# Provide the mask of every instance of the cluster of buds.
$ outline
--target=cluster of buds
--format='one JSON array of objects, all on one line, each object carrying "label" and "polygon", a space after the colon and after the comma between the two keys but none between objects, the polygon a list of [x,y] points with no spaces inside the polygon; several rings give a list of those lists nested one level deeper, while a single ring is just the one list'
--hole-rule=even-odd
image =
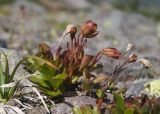
[{"label": "cluster of buds", "polygon": [[[126,68],[128,64],[136,62],[142,63],[145,68],[149,68],[152,66],[150,62],[148,60],[144,59],[138,59],[138,58],[137,54],[133,53],[126,57],[125,56],[126,53],[133,50],[134,46],[133,44],[128,44],[126,49],[125,53],[121,53],[118,49],[109,47],[103,49],[96,55],[89,55],[84,52],[85,47],[87,43],[87,38],[91,38],[95,37],[98,33],[97,28],[97,24],[94,22],[90,20],[86,22],[81,26],[80,25],[80,30],[79,32],[77,31],[79,26],[72,25],[68,25],[64,33],[63,32],[63,37],[68,34],[69,34],[71,39],[70,41],[72,42],[67,42],[67,49],[63,51],[62,52],[62,47],[57,46],[57,51],[54,58],[58,59],[59,63],[65,68],[69,78],[77,74],[85,69],[89,69],[93,67],[99,61],[101,57],[101,55],[104,55],[111,58],[118,60],[122,58],[126,58],[124,62],[122,64],[118,64],[112,74],[110,76],[119,74],[122,70]],[[51,48],[47,45],[43,43],[42,42],[39,46],[39,51],[45,58],[49,58],[49,60],[53,60],[53,58],[51,55]]]},{"label": "cluster of buds", "polygon": [[[147,69],[152,67],[151,63],[146,59],[142,58],[143,59],[138,59],[138,55],[134,53],[133,53],[131,54],[130,54],[126,60],[123,65],[126,65],[128,63],[139,62],[145,67],[143,68],[147,68]],[[121,52],[114,48],[111,48],[110,47],[102,49],[101,53],[106,56],[109,57],[113,58],[114,59],[118,59],[122,56],[123,56]],[[126,50],[126,52],[128,52],[132,50],[133,50],[134,46],[133,44],[128,44]]]},{"label": "cluster of buds", "polygon": [[[86,22],[81,26],[80,27],[80,33],[78,37],[81,36],[83,38],[92,38],[96,36],[99,32],[97,30],[97,24],[94,22],[90,20],[89,20]],[[80,26],[74,26],[76,25],[69,24],[66,28],[65,33],[64,31],[63,36],[69,34],[70,34],[70,37],[73,42],[74,37],[75,38],[76,38],[77,28],[78,27]]]},{"label": "cluster of buds", "polygon": [[[78,70],[81,70],[87,67],[93,66],[99,61],[100,57],[99,58],[100,53],[94,56],[95,55],[91,55],[85,54],[84,49],[86,45],[87,41],[87,38],[92,38],[98,34],[97,28],[97,24],[94,22],[90,20],[86,22],[81,26],[80,27],[80,32],[78,32],[78,27],[80,26],[76,26],[71,24],[67,26],[65,31],[64,31],[62,39],[63,39],[64,36],[69,34],[71,39],[71,42],[67,42],[67,48],[66,50],[62,52],[62,50],[58,52],[60,54],[56,54],[56,58],[57,58],[61,59],[59,60],[66,68],[67,74],[68,72],[69,77],[73,77],[71,76],[78,72]],[[60,48],[59,46],[58,44],[58,48]]]}]

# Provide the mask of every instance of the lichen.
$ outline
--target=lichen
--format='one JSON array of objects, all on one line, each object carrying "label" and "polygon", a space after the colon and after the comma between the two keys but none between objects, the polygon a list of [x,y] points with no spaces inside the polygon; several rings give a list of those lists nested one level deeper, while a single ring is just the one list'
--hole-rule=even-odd
[{"label": "lichen", "polygon": [[151,96],[158,97],[160,96],[160,79],[156,80],[154,80],[150,82],[147,82],[144,86],[144,92]]}]

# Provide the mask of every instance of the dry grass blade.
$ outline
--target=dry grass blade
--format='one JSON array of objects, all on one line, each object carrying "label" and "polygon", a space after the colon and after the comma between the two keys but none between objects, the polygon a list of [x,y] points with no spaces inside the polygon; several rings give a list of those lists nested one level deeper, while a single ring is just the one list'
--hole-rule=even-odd
[{"label": "dry grass blade", "polygon": [[4,108],[4,106],[3,108],[4,104],[0,104],[0,114],[7,114],[7,113]]},{"label": "dry grass blade", "polygon": [[70,24],[66,27],[66,28],[62,35],[58,44],[58,48],[59,47],[65,35],[67,35],[70,31],[73,26],[74,28],[74,25]]},{"label": "dry grass blade", "polygon": [[12,82],[10,83],[1,85],[0,88],[6,88],[13,87],[18,83],[16,82]]},{"label": "dry grass blade", "polygon": [[43,98],[39,92],[35,87],[32,87],[32,88],[36,93],[41,100],[46,109],[49,114],[50,112],[44,100],[43,99]]},{"label": "dry grass blade", "polygon": [[16,86],[17,83],[22,80],[34,75],[34,74],[30,75],[27,75],[29,76],[19,78],[17,81],[6,84],[1,85],[0,88],[7,88]]},{"label": "dry grass blade", "polygon": [[17,99],[12,99],[15,101],[20,104],[20,105],[26,109],[32,109],[34,107],[27,105],[29,106],[24,105],[21,101]]},{"label": "dry grass blade", "polygon": [[22,110],[17,107],[11,106],[8,105],[7,108],[10,108],[18,114],[24,114],[26,113],[22,112]]}]

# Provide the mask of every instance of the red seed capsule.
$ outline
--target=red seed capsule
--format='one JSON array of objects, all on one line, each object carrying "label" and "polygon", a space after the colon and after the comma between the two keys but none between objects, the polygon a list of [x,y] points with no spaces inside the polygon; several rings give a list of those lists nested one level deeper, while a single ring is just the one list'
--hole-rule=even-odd
[{"label": "red seed capsule", "polygon": [[94,22],[90,20],[88,21],[81,26],[81,34],[84,36],[82,37],[91,38],[97,35],[98,34],[97,29],[97,24]]},{"label": "red seed capsule", "polygon": [[119,59],[121,55],[121,54],[117,49],[113,48],[106,48],[102,50],[102,54],[106,55],[107,56],[115,59]]}]

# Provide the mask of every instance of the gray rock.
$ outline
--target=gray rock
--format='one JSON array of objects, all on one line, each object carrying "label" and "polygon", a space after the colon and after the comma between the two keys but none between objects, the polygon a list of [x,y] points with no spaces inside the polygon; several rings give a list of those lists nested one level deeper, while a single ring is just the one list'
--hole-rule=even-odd
[{"label": "gray rock", "polygon": [[88,96],[77,96],[75,97],[66,97],[65,99],[65,103],[61,103],[57,104],[51,108],[51,113],[54,114],[73,114],[72,111],[72,106],[77,107],[79,107],[87,105],[96,105],[96,99],[92,98]]},{"label": "gray rock", "polygon": [[64,103],[58,103],[60,104],[56,104],[52,109],[51,107],[51,113],[54,114],[74,114],[72,112],[72,108],[68,105]]},{"label": "gray rock", "polygon": [[[123,86],[128,88],[125,94],[126,96],[127,97],[131,95],[135,96],[139,96],[143,93],[147,94],[148,95],[152,95],[153,97],[154,92],[159,95],[159,90],[159,86],[157,86],[158,88],[154,87],[156,88],[152,87],[149,87],[147,92],[146,90],[146,85],[150,84],[150,86],[156,86],[152,84],[153,83],[158,80],[159,83],[159,78],[154,78],[156,79],[140,79],[133,82],[129,82],[125,84],[123,84]],[[155,96],[157,97],[156,94]],[[119,85],[120,87],[120,84]]]},{"label": "gray rock", "polygon": [[27,111],[26,114],[47,114],[47,112],[44,106],[37,106],[32,109]]},{"label": "gray rock", "polygon": [[[157,27],[155,23],[151,20],[139,14],[135,13],[125,13],[120,11],[114,10],[112,11],[111,11],[106,14],[104,14],[104,17],[100,17],[99,19],[96,19],[100,21],[99,25],[100,24],[103,22],[104,25],[100,28],[101,34],[106,34],[106,39],[104,40],[101,39],[98,43],[102,45],[97,45],[98,49],[100,48],[104,48],[104,44],[106,46],[112,46],[119,48],[120,50],[124,50],[126,48],[125,46],[129,43],[133,43],[136,45],[136,49],[140,50],[140,52],[147,53],[153,53],[153,48],[155,51],[158,47],[159,49],[159,44],[157,41],[157,35],[156,31]],[[142,50],[146,50],[147,47],[148,51],[144,51]],[[93,46],[96,46],[94,43]],[[154,43],[154,47],[152,46]],[[106,43],[109,42],[111,43]],[[155,52],[154,54],[156,55]],[[97,44],[97,41],[96,42]],[[148,41],[150,42],[147,42]]]},{"label": "gray rock", "polygon": [[[17,107],[12,106],[12,107],[17,108],[15,110],[10,107],[10,106],[6,105],[3,106],[3,107],[5,110],[7,114],[25,114],[22,110]],[[19,111],[14,111],[17,110]]]},{"label": "gray rock", "polygon": [[62,3],[66,3],[67,5],[65,6],[69,7],[68,6],[78,9],[87,9],[91,8],[91,4],[88,4],[90,3],[86,1],[88,0],[83,0],[77,1],[73,0],[69,0],[65,1],[67,0],[62,0]]},{"label": "gray rock", "polygon": [[[144,84],[147,82],[151,81],[151,79],[143,79],[135,81],[127,84],[129,85],[125,87],[128,87],[126,94],[126,98],[127,97],[131,95],[135,96],[139,96],[142,92],[144,89]],[[130,86],[130,87],[129,88],[129,86]]]}]

